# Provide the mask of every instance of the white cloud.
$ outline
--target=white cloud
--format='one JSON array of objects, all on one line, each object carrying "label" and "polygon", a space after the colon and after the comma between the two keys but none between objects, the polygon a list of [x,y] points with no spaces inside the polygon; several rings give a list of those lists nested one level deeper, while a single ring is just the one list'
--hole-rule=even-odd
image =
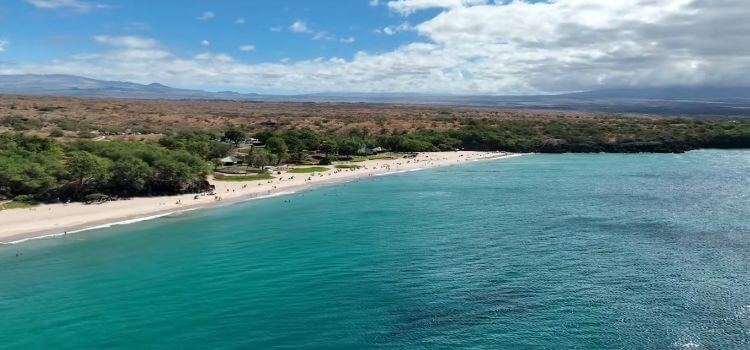
[{"label": "white cloud", "polygon": [[348,37],[346,38],[342,38],[341,37],[340,42],[348,44],[354,43],[355,42],[355,38],[353,37]]},{"label": "white cloud", "polygon": [[209,40],[205,39],[201,40],[200,44],[203,46],[210,46],[211,44]]},{"label": "white cloud", "polygon": [[9,41],[7,39],[1,38],[0,39],[0,52],[5,51],[8,45],[9,45]]},{"label": "white cloud", "polygon": [[202,20],[210,20],[214,18],[215,18],[215,13],[210,11],[206,11],[201,14],[201,15],[197,17],[197,19]]},{"label": "white cloud", "polygon": [[409,15],[417,11],[432,8],[439,8],[454,9],[477,5],[482,5],[487,3],[487,0],[396,0],[394,1],[389,1],[387,5],[392,10],[400,13],[403,15]]},{"label": "white cloud", "polygon": [[378,0],[370,0],[369,2],[369,6],[376,7],[380,5],[380,1]]},{"label": "white cloud", "polygon": [[239,18],[235,20],[235,24],[244,24],[246,23],[246,19],[244,18]]},{"label": "white cloud", "polygon": [[334,36],[330,35],[326,32],[324,31],[320,31],[322,32],[315,32],[313,35],[313,40],[334,40],[335,38]]},{"label": "white cloud", "polygon": [[331,35],[324,31],[314,31],[309,28],[306,22],[298,20],[293,23],[289,26],[289,30],[296,33],[310,34],[313,40],[334,40],[335,36]]},{"label": "white cloud", "polygon": [[95,9],[101,8],[105,8],[106,6],[100,4],[96,4],[78,0],[26,0],[26,2],[38,8],[45,9],[69,9],[79,11],[89,11]]},{"label": "white cloud", "polygon": [[404,22],[398,25],[394,25],[383,28],[381,32],[387,35],[394,35],[400,32],[406,31],[413,30],[413,28],[408,22]]},{"label": "white cloud", "polygon": [[307,26],[306,22],[298,20],[289,26],[289,28],[292,32],[301,33],[310,33],[312,32]]},{"label": "white cloud", "polygon": [[135,36],[117,36],[99,35],[94,37],[97,42],[114,46],[129,48],[139,49],[154,48],[158,46],[158,42],[154,39]]},{"label": "white cloud", "polygon": [[234,60],[231,56],[224,54],[215,54],[207,52],[196,55],[194,58],[200,61],[211,61],[224,64],[234,62]]},{"label": "white cloud", "polygon": [[250,52],[255,51],[255,46],[253,45],[249,45],[243,45],[239,47],[239,50],[245,52]]},{"label": "white cloud", "polygon": [[[409,26],[420,36],[419,40],[382,53],[359,52],[349,58],[336,57],[305,60],[246,64],[222,53],[208,53],[190,57],[164,50],[155,40],[149,38],[99,36],[96,40],[112,47],[103,52],[81,55],[45,63],[0,63],[0,73],[49,73],[86,74],[97,78],[146,82],[157,81],[178,86],[223,85],[262,89],[306,92],[323,91],[401,91],[502,94],[552,92],[623,86],[709,85],[750,85],[750,75],[740,73],[750,71],[750,45],[745,45],[750,28],[750,6],[743,0],[559,0],[533,3],[519,0],[500,3],[486,3],[443,1],[422,2],[401,0],[388,2],[389,8],[401,14],[434,6],[444,9],[433,17]],[[315,31],[302,22],[298,32],[314,35]]]},{"label": "white cloud", "polygon": [[100,60],[104,61],[113,59],[120,60],[157,60],[166,59],[172,57],[171,53],[159,47],[159,43],[154,39],[135,36],[117,36],[99,35],[94,37],[95,41],[115,48],[116,50],[102,54],[88,54],[73,56],[78,62],[90,61],[92,62]]}]

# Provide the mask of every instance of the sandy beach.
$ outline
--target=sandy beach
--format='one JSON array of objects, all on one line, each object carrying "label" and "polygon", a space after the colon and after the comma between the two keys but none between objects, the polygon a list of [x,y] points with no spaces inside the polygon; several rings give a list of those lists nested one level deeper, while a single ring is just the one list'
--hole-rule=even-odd
[{"label": "sandy beach", "polygon": [[30,239],[63,235],[86,229],[133,222],[167,215],[179,212],[292,193],[315,186],[398,172],[411,171],[434,167],[447,166],[476,161],[512,157],[519,154],[461,151],[463,152],[442,152],[420,153],[416,158],[408,158],[372,160],[355,163],[359,169],[337,169],[333,166],[327,166],[330,170],[325,172],[310,174],[294,174],[283,171],[279,174],[274,174],[274,180],[231,182],[210,180],[217,187],[213,195],[200,195],[190,194],[162,197],[136,198],[89,205],[80,203],[60,204],[47,204],[25,209],[16,209],[0,211],[0,244],[19,243]]}]

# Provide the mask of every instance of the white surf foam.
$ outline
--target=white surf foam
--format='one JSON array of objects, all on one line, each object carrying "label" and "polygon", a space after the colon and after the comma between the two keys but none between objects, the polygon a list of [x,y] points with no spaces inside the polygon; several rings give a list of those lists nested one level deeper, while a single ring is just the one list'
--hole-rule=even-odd
[{"label": "white surf foam", "polygon": [[[203,208],[201,207],[197,207],[199,208],[194,208],[172,211],[164,213],[125,220],[93,226],[71,231],[55,233],[32,237],[25,238],[13,241],[0,243],[0,245],[13,245],[35,240],[56,238],[65,236],[69,234],[73,234],[93,230],[109,228],[114,226],[125,225],[156,219],[168,216],[187,212]],[[255,197],[248,198],[240,201],[233,201],[226,204],[228,205],[235,204],[239,202],[243,202],[270,198],[287,195],[291,195],[297,193],[297,191],[283,191],[281,192]]]},{"label": "white surf foam", "polygon": [[26,238],[14,241],[2,243],[3,244],[10,245],[22,243],[34,240],[54,238],[64,236],[68,234],[73,234],[87,231],[107,228],[115,226],[131,224],[143,221],[151,220],[175,214],[190,211],[195,209],[185,209],[187,210],[169,212],[165,213],[142,217],[126,220],[109,223],[65,232],[55,233],[44,235]]},{"label": "white surf foam", "polygon": [[408,169],[385,172],[385,173],[374,174],[374,176],[383,176],[396,174],[412,172],[423,170],[426,168],[411,168],[413,169]]}]

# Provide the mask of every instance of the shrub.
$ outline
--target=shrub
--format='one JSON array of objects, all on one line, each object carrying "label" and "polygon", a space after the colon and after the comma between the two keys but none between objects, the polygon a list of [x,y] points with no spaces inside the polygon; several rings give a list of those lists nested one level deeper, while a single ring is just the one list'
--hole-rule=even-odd
[{"label": "shrub", "polygon": [[109,200],[109,196],[106,195],[101,193],[94,193],[92,194],[86,195],[84,198],[84,202],[88,203],[97,202],[101,202]]},{"label": "shrub", "polygon": [[19,195],[15,197],[14,196],[13,201],[18,202],[30,204],[34,204],[38,202],[37,201],[32,195]]}]

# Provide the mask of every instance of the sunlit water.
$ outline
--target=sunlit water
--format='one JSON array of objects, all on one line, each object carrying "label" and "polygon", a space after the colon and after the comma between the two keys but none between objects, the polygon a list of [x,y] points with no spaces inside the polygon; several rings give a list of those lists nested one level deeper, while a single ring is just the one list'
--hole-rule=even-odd
[{"label": "sunlit water", "polygon": [[446,349],[450,348],[583,349],[750,349],[750,151],[699,151],[681,155],[539,155],[375,178],[276,198],[51,239],[0,247],[0,349],[202,348]]}]

